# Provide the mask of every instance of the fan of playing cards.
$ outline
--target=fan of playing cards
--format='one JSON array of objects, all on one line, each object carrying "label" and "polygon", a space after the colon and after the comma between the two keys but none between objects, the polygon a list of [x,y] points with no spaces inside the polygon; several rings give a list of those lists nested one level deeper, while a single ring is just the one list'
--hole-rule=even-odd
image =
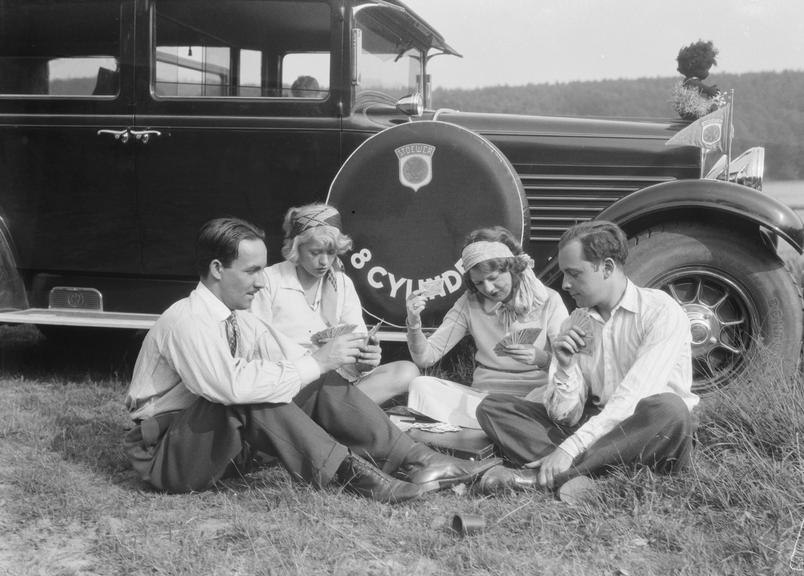
[{"label": "fan of playing cards", "polygon": [[357,326],[353,324],[343,324],[335,326],[329,327],[316,333],[311,336],[311,342],[317,346],[319,346],[336,337],[345,334],[352,333]]},{"label": "fan of playing cards", "polygon": [[541,332],[541,328],[532,327],[518,330],[508,334],[496,344],[493,350],[496,355],[501,356],[508,355],[508,354],[505,348],[510,345],[523,344],[529,345],[533,344]]},{"label": "fan of playing cards", "polygon": [[594,330],[594,326],[595,322],[586,308],[576,308],[570,315],[570,325],[578,328],[584,331],[585,335],[584,337],[585,345],[578,351],[582,354],[592,355],[592,345]]}]

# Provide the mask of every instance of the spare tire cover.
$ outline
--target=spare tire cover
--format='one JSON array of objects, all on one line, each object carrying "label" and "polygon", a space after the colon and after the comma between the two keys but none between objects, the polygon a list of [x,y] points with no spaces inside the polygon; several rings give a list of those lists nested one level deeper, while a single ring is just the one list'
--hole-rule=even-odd
[{"label": "spare tire cover", "polygon": [[426,280],[440,278],[444,280],[441,294],[429,301],[422,318],[426,326],[436,326],[463,291],[460,253],[467,234],[478,228],[499,225],[507,228],[522,242],[527,203],[520,180],[507,158],[487,139],[462,127],[439,121],[417,121],[391,127],[373,136],[360,145],[346,161],[331,184],[327,201],[341,211],[344,232],[354,240],[353,250],[343,258],[347,272],[354,282],[365,312],[394,326],[404,326],[406,313],[405,302],[408,295]]}]

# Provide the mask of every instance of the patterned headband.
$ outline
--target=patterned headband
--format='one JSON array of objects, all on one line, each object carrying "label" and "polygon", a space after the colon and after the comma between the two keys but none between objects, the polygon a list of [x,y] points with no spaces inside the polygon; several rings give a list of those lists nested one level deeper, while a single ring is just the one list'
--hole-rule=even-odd
[{"label": "patterned headband", "polygon": [[319,205],[302,208],[293,216],[290,235],[291,238],[296,236],[309,229],[324,226],[332,226],[342,231],[341,217],[338,211],[333,207],[324,205],[320,207]]},{"label": "patterned headband", "polygon": [[514,256],[508,246],[501,242],[481,241],[477,241],[468,245],[463,249],[461,257],[464,270],[468,271],[480,262],[500,258],[513,258]]}]

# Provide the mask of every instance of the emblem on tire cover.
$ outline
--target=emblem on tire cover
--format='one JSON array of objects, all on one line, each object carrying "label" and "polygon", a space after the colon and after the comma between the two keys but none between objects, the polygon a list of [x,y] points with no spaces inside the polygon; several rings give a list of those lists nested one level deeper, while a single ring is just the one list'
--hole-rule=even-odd
[{"label": "emblem on tire cover", "polygon": [[432,179],[432,157],[435,151],[436,147],[431,145],[420,143],[413,143],[396,148],[395,152],[398,158],[399,164],[399,180],[402,185],[410,188],[415,192],[422,187],[428,184]]}]

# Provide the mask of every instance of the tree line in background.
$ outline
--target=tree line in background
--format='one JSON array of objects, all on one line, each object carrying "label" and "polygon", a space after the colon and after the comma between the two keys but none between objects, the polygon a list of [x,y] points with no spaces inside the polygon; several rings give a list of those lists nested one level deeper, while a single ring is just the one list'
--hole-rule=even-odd
[{"label": "tree line in background", "polygon": [[[625,80],[580,81],[554,84],[529,84],[521,86],[496,86],[468,90],[436,88],[433,92],[434,108],[448,108],[469,112],[486,112],[554,116],[580,116],[680,120],[670,104],[672,88],[681,78],[656,78]],[[762,146],[766,149],[765,176],[773,180],[804,180],[804,72],[799,71],[711,75],[707,82],[716,84],[723,91],[734,89],[734,156],[753,146]]]}]

